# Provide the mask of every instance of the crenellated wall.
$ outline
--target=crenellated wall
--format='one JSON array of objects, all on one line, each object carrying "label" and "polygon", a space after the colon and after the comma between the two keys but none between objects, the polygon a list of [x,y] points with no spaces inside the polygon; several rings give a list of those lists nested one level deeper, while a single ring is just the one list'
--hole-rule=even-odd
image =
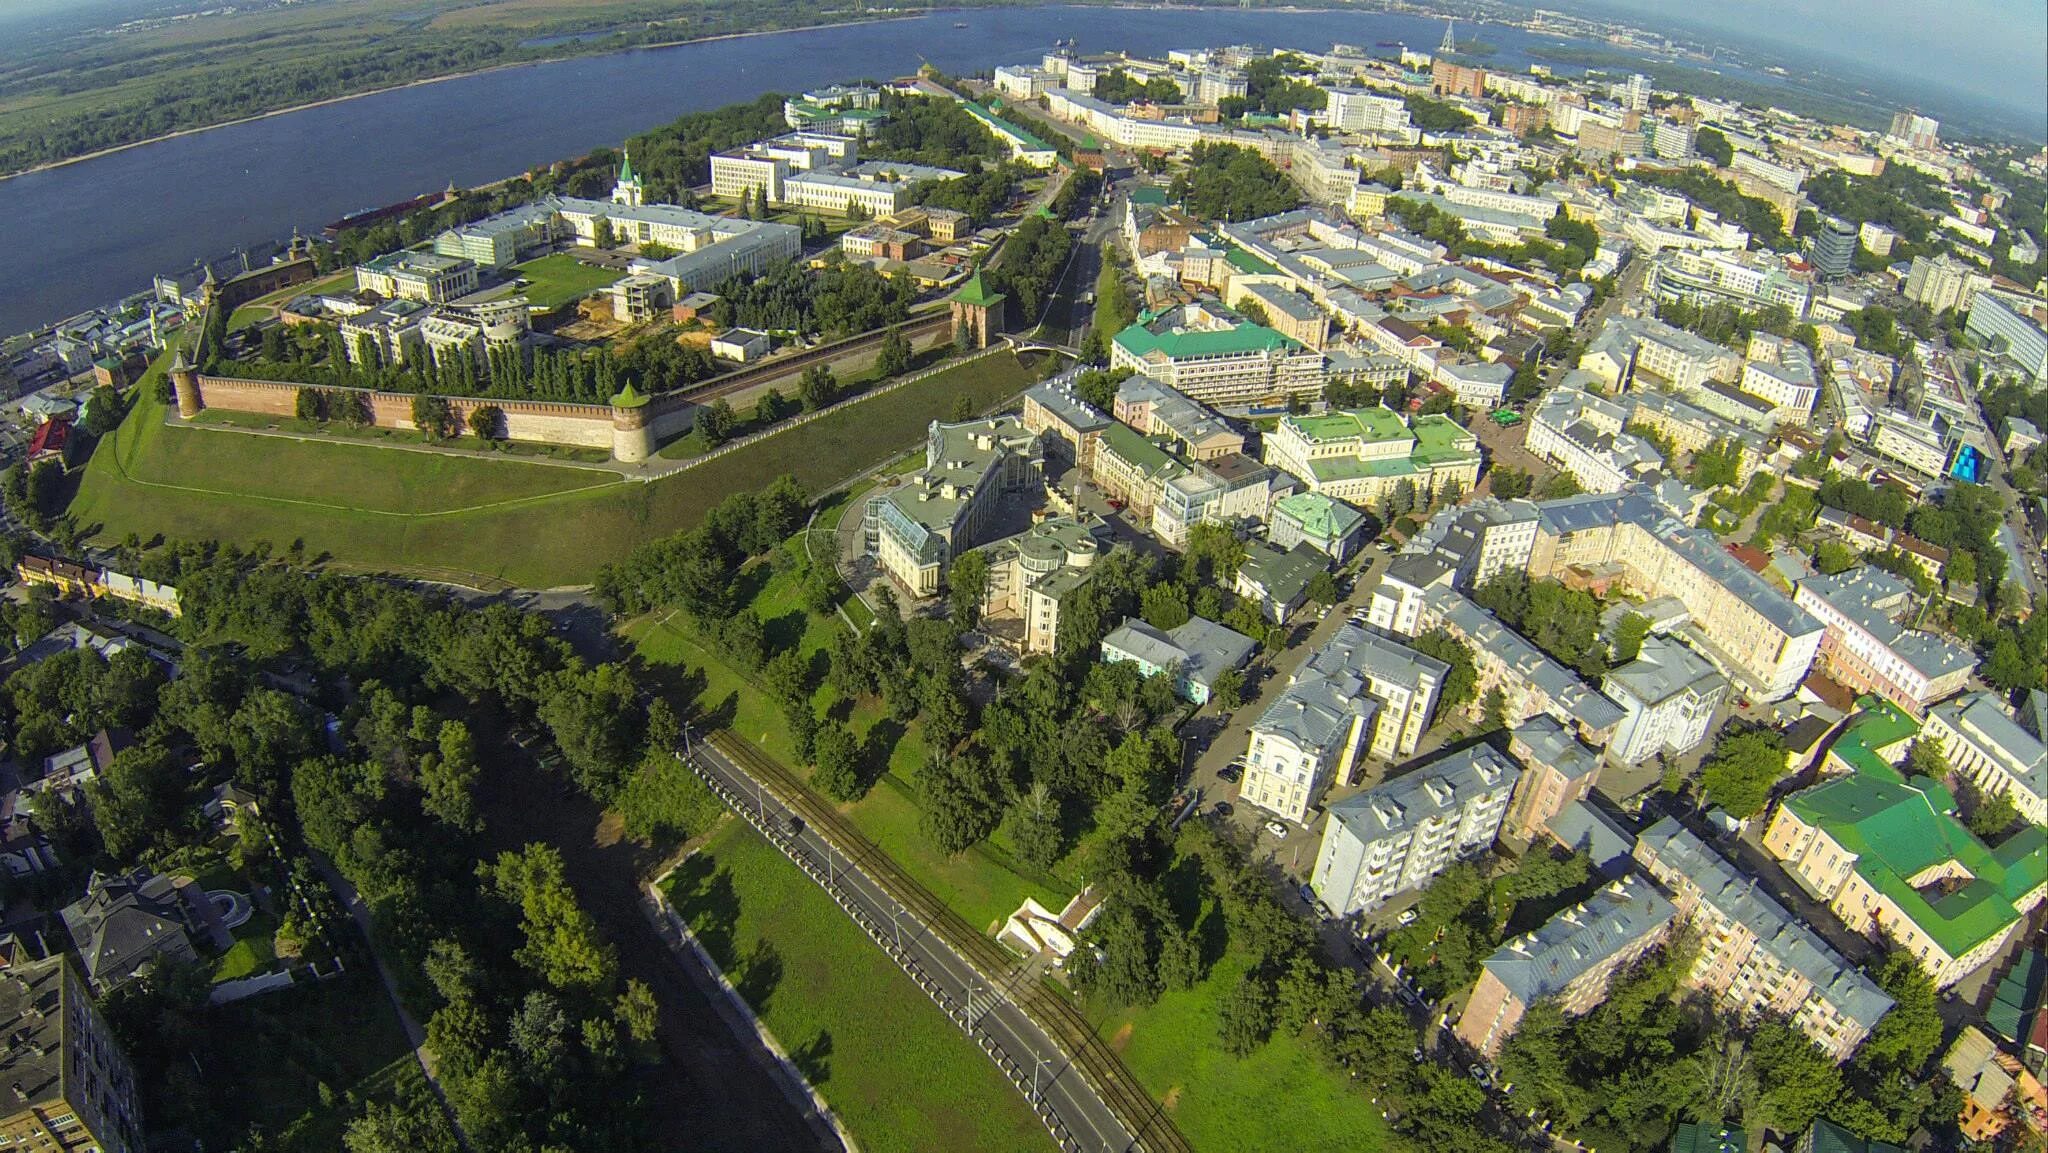
[{"label": "crenellated wall", "polygon": [[[459,436],[469,436],[468,419],[472,410],[493,405],[504,413],[499,435],[510,440],[606,449],[622,460],[644,459],[651,446],[643,428],[665,438],[688,428],[694,407],[676,398],[655,399],[623,425],[617,418],[618,410],[610,405],[445,396]],[[322,392],[350,392],[367,395],[373,427],[416,430],[412,417],[413,394],[316,386],[189,373],[182,381],[175,372],[172,381],[179,395],[181,414],[189,418],[207,407],[293,419],[300,388],[319,387]],[[621,446],[622,435],[631,445]]]}]

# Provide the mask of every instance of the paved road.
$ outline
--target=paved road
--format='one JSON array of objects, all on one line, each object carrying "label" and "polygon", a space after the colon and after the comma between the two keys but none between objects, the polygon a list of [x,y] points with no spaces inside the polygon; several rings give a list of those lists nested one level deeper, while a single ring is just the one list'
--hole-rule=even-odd
[{"label": "paved road", "polygon": [[1188,1148],[1146,1095],[1124,1073],[1117,1084],[1099,1086],[1102,1053],[1074,1054],[1018,1002],[1035,999],[1038,981],[1032,970],[1012,962],[993,972],[983,950],[971,959],[935,928],[917,895],[898,896],[899,888],[876,850],[847,836],[833,811],[737,740],[692,738],[678,755],[733,808],[810,875],[996,1062],[1044,1121],[1061,1149],[1073,1151],[1176,1150]]},{"label": "paved road", "polygon": [[1277,699],[1298,667],[1367,602],[1392,556],[1373,546],[1366,546],[1364,562],[1355,575],[1349,594],[1318,621],[1311,610],[1303,610],[1309,624],[1304,637],[1272,657],[1257,684],[1256,697],[1227,715],[1212,705],[1200,711],[1184,732],[1194,744],[1207,741],[1186,771],[1187,783],[1201,790],[1205,807],[1226,799],[1235,809],[1228,820],[1244,829],[1253,841],[1256,855],[1274,859],[1298,879],[1314,864],[1320,814],[1312,812],[1308,826],[1289,825],[1289,837],[1277,839],[1263,827],[1274,815],[1238,800],[1239,785],[1223,783],[1217,773],[1249,751],[1249,724]]}]

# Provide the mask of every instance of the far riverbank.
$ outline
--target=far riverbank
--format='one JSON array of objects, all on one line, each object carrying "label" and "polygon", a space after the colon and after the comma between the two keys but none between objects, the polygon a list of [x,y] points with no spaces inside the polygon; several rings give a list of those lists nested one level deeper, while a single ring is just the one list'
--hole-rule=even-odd
[{"label": "far riverbank", "polygon": [[618,55],[832,28],[888,23],[919,19],[921,14],[874,17],[855,20],[833,21],[645,44],[493,65],[354,92],[178,130],[26,168],[0,174],[0,182],[83,163],[154,144],[371,97],[463,79],[607,55]]}]

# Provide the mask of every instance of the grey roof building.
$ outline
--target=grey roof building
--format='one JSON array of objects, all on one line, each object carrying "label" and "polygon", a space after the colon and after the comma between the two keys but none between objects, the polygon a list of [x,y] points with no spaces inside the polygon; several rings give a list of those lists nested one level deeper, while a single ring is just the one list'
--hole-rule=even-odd
[{"label": "grey roof building", "polygon": [[1235,592],[1258,602],[1264,615],[1276,622],[1283,621],[1304,603],[1308,585],[1315,575],[1326,570],[1330,558],[1303,540],[1285,552],[1255,543],[1247,548],[1247,556],[1237,575]]},{"label": "grey roof building", "polygon": [[1146,677],[1167,673],[1173,675],[1177,694],[1198,705],[1208,702],[1216,680],[1223,672],[1244,666],[1259,642],[1205,618],[1194,617],[1172,630],[1162,631],[1136,617],[1127,619],[1100,643],[1104,661],[1136,663]]},{"label": "grey roof building", "polygon": [[1837,953],[1746,875],[1674,819],[1666,816],[1638,837],[1634,855],[1647,872],[1673,893],[1681,915],[1698,930],[1701,952],[1686,981],[1713,994],[1723,1009],[1738,1014],[1781,1013],[1838,1061],[1845,1059],[1893,1005],[1893,999]]},{"label": "grey roof building", "polygon": [[1728,681],[1710,663],[1676,640],[1652,635],[1644,639],[1636,659],[1606,673],[1601,691],[1623,709],[1625,715],[1609,746],[1609,754],[1624,763],[1636,763],[1664,750],[1679,755],[1698,745],[1706,735],[1715,712],[1728,690]]},{"label": "grey roof building", "polygon": [[1917,715],[1931,702],[1961,690],[1978,660],[1970,650],[1931,632],[1908,628],[1900,623],[1918,608],[1912,587],[1891,574],[1869,565],[1834,574],[1813,576],[1798,583],[1795,602],[1816,617],[1828,631],[1820,651],[1831,676],[1856,691],[1875,691]]},{"label": "grey roof building", "polygon": [[1349,623],[1338,630],[1295,674],[1297,682],[1321,677],[1344,687],[1345,691],[1377,700],[1383,708],[1371,735],[1370,752],[1385,761],[1414,753],[1429,722],[1450,665],[1398,642]]},{"label": "grey roof building", "polygon": [[140,870],[127,876],[92,875],[85,896],[65,908],[59,914],[71,936],[90,984],[101,994],[131,979],[149,962],[158,957],[189,963],[198,960],[191,934],[207,930],[207,922],[197,903],[205,899],[189,881],[182,886],[170,878]]},{"label": "grey roof building", "polygon": [[1951,769],[1970,780],[1982,793],[2007,796],[2023,819],[2035,824],[2048,824],[2048,748],[2006,712],[1996,694],[1976,691],[1936,707],[1929,714],[1922,735],[1939,742]]},{"label": "grey roof building", "polygon": [[1424,593],[1423,620],[1425,628],[1441,626],[1467,642],[1480,672],[1480,693],[1474,704],[1476,708],[1492,688],[1502,688],[1510,725],[1543,711],[1577,726],[1584,737],[1603,741],[1623,720],[1623,710],[1461,593],[1438,585]]},{"label": "grey roof building", "polygon": [[1547,830],[1556,841],[1570,852],[1586,852],[1594,869],[1608,878],[1618,878],[1627,872],[1637,838],[1632,832],[1598,806],[1584,799],[1571,802],[1548,821]]},{"label": "grey roof building", "polygon": [[1418,887],[1461,858],[1492,846],[1521,771],[1512,761],[1487,745],[1476,745],[1331,805],[1311,884],[1323,906],[1337,917],[1374,910],[1396,893]]},{"label": "grey roof building", "polygon": [[1677,914],[1676,907],[1643,878],[1631,875],[1604,888],[1581,904],[1558,914],[1535,931],[1506,943],[1482,964],[1483,971],[1457,1027],[1457,1034],[1490,1059],[1518,1026],[1529,1005],[1554,997],[1567,1014],[1584,1013],[1604,999],[1611,975],[1661,941]]}]

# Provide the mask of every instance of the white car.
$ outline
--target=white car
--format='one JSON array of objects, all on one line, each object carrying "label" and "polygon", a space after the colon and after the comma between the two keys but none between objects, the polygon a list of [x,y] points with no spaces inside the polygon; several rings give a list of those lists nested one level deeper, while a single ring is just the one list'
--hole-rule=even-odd
[{"label": "white car", "polygon": [[1397,918],[1397,924],[1403,927],[1413,924],[1418,919],[1418,915],[1417,911],[1411,908],[1402,912]]},{"label": "white car", "polygon": [[1289,833],[1287,826],[1276,820],[1270,820],[1264,824],[1264,829],[1278,839],[1285,839]]}]

